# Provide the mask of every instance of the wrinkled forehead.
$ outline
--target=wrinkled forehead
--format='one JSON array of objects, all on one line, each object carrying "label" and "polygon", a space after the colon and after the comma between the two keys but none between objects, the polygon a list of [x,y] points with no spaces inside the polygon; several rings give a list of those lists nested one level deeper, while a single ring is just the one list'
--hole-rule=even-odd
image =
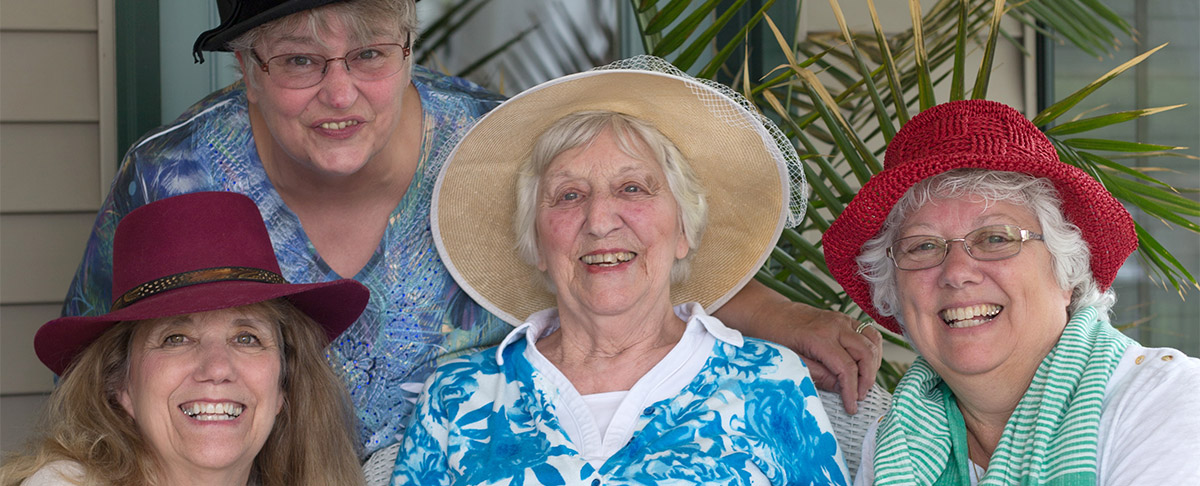
[{"label": "wrinkled forehead", "polygon": [[403,43],[406,37],[399,14],[387,15],[374,18],[364,18],[351,12],[336,8],[336,3],[334,6],[300,12],[263,25],[259,42],[265,45],[286,44],[309,45],[315,47],[327,48],[332,44],[355,45],[364,45],[382,42],[396,42]]}]

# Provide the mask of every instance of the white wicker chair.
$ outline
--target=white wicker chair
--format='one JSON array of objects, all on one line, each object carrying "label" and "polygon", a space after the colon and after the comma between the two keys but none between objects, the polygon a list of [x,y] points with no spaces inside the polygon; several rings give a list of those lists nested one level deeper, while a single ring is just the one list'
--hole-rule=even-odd
[{"label": "white wicker chair", "polygon": [[364,472],[367,486],[387,486],[390,484],[391,476],[400,445],[398,443],[378,451],[370,456],[364,465]]},{"label": "white wicker chair", "polygon": [[864,437],[871,424],[884,414],[890,406],[891,395],[877,384],[872,387],[865,399],[858,402],[858,412],[854,415],[847,414],[843,407],[843,403],[838,393],[817,390],[833,428],[834,433],[842,450],[850,476],[848,483],[852,484],[861,460],[861,450]]},{"label": "white wicker chair", "polygon": [[[840,394],[819,390],[818,393],[832,424],[834,433],[842,450],[852,479],[858,468],[861,456],[861,445],[866,432],[870,425],[887,410],[890,404],[890,394],[876,384],[870,391],[866,399],[858,403],[858,414],[848,415],[843,408]],[[386,486],[390,483],[391,473],[399,448],[398,443],[374,453],[364,465],[364,470],[367,486]]]}]

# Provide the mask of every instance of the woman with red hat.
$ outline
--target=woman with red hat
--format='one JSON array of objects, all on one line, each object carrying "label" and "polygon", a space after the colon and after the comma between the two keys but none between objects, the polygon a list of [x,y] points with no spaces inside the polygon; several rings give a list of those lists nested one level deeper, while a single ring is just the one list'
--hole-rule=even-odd
[{"label": "woman with red hat", "polygon": [[1061,162],[1051,142],[1016,110],[997,102],[972,100],[947,103],[925,111],[905,125],[888,147],[883,171],[868,181],[823,237],[824,251],[831,271],[847,293],[880,324],[905,336],[920,355],[894,390],[892,409],[867,435],[857,484],[898,485],[961,484],[1111,484],[1186,484],[1200,479],[1200,361],[1171,348],[1144,348],[1112,327],[1107,314],[1116,300],[1111,286],[1121,265],[1138,245],[1131,215],[1103,187],[1080,169]]},{"label": "woman with red hat", "polygon": [[[412,50],[418,28],[414,0],[216,0],[222,23],[197,38],[193,55],[202,60],[202,51],[232,51],[244,78],[198,102],[175,121],[146,135],[126,154],[98,216],[83,259],[67,295],[64,315],[92,315],[104,312],[110,301],[109,284],[112,232],[121,218],[141,205],[178,194],[202,191],[231,191],[249,195],[260,208],[286,278],[294,282],[323,282],[349,277],[364,283],[372,292],[372,300],[360,319],[332,343],[329,356],[354,400],[366,454],[395,443],[401,435],[422,384],[440,361],[499,342],[511,329],[504,321],[481,308],[455,284],[435,249],[428,222],[433,183],[457,133],[497,105],[502,98],[471,83],[414,65]],[[867,392],[880,362],[879,335],[873,328],[856,335],[852,318],[791,301],[754,280],[720,314],[730,324],[756,336],[776,340],[807,356],[818,386],[840,389],[849,410]]]},{"label": "woman with red hat", "polygon": [[132,211],[119,224],[114,240],[111,312],[94,317],[63,317],[46,323],[35,336],[34,348],[44,364],[62,378],[44,410],[41,433],[27,455],[8,459],[0,473],[4,484],[46,485],[67,484],[139,485],[236,485],[361,484],[362,475],[357,458],[352,414],[348,394],[326,362],[324,348],[359,316],[368,301],[368,289],[351,279],[309,284],[290,284],[282,277],[259,211],[249,197],[227,192],[201,192],[164,199]]}]

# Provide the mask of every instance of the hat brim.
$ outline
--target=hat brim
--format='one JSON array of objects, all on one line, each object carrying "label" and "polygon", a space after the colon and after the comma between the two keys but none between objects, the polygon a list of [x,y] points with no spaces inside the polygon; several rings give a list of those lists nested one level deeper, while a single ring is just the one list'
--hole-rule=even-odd
[{"label": "hat brim", "polygon": [[723,304],[753,277],[770,253],[785,224],[784,195],[788,194],[790,181],[772,140],[756,116],[710,87],[696,81],[662,73],[633,70],[604,70],[579,73],[543,83],[508,100],[476,123],[451,154],[435,185],[431,211],[431,224],[435,242],[445,264],[460,286],[487,310],[515,326],[523,322],[531,313],[557,305],[555,297],[543,288],[541,274],[517,255],[513,225],[517,169],[529,156],[535,140],[552,124],[568,114],[586,110],[606,110],[627,114],[650,123],[677,145],[707,193],[709,216],[708,227],[692,260],[690,278],[671,287],[672,304],[697,301],[711,312]]},{"label": "hat brim", "polygon": [[116,323],[184,315],[215,310],[233,308],[285,297],[301,311],[321,325],[328,340],[332,341],[354,322],[365,308],[369,299],[369,290],[357,281],[344,279],[336,281],[308,284],[274,284],[244,281],[222,281],[194,285],[147,297],[119,310],[96,316],[66,316],[48,322],[39,329],[34,338],[35,350],[40,360],[57,375],[61,375],[76,355]]},{"label": "hat brim", "polygon": [[893,332],[901,333],[899,322],[893,317],[881,315],[874,306],[869,283],[863,278],[856,260],[864,244],[878,234],[892,208],[910,188],[923,180],[951,170],[972,168],[1021,173],[1050,180],[1058,193],[1063,213],[1067,220],[1079,227],[1091,253],[1090,265],[1093,277],[1103,290],[1110,287],[1120,267],[1137,246],[1137,238],[1132,219],[1127,210],[1101,184],[1077,167],[1058,161],[1049,162],[1031,157],[1013,156],[943,155],[916,159],[878,173],[867,182],[825,233],[822,239],[827,264],[836,279],[851,298],[877,322]]},{"label": "hat brim", "polygon": [[199,35],[196,43],[195,50],[210,51],[229,51],[227,44],[249,30],[274,20],[299,12],[347,0],[294,0],[283,2],[247,19],[231,24],[222,24],[215,28],[204,32]]}]

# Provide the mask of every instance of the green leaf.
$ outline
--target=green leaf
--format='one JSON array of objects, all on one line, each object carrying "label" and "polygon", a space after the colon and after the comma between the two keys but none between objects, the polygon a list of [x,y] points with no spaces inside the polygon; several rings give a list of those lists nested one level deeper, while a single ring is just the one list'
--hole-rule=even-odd
[{"label": "green leaf", "polygon": [[804,303],[822,309],[825,305],[817,295],[802,288],[791,286],[781,279],[765,271],[760,269],[755,276],[756,279],[768,287],[783,295],[791,300]]},{"label": "green leaf", "polygon": [[1059,136],[1085,132],[1133,120],[1166,111],[1185,106],[1185,103],[1163,107],[1124,111],[1067,122],[1045,130],[1045,134]]},{"label": "green leaf", "polygon": [[771,254],[771,260],[779,264],[784,268],[790,271],[791,275],[807,285],[807,288],[818,293],[821,298],[832,301],[838,300],[837,292],[827,285],[824,280],[805,268],[790,255],[778,248],[774,248]]},{"label": "green leaf", "polygon": [[[895,134],[895,129],[891,122],[885,106],[875,85],[873,78],[874,74],[868,66],[859,51],[853,37],[850,32],[842,11],[837,0],[830,0],[838,23],[843,36],[852,53],[855,65],[867,90],[876,113],[876,118],[886,140],[890,141]],[[794,60],[789,61],[795,64]]]},{"label": "green leaf", "polygon": [[[1165,187],[1169,187],[1168,185],[1139,171],[1113,161],[1107,158],[1088,152],[1074,152],[1084,159],[1078,161],[1066,160],[1064,156],[1064,161],[1078,166],[1088,163],[1101,165],[1107,168],[1141,180],[1146,183],[1157,184]],[[1136,184],[1140,186],[1144,184]]]},{"label": "green leaf", "polygon": [[732,54],[734,50],[745,38],[750,29],[754,27],[763,17],[767,9],[773,4],[775,0],[768,0],[756,13],[737,33],[730,42],[715,54],[713,59],[705,68],[701,70],[700,77],[711,79]]},{"label": "green leaf", "polygon": [[649,21],[642,30],[643,35],[660,33],[675,20],[678,16],[684,12],[691,2],[690,0],[670,0],[667,5],[657,12]]},{"label": "green leaf", "polygon": [[1073,138],[1063,140],[1064,143],[1074,148],[1082,150],[1092,150],[1126,152],[1143,152],[1159,150],[1167,150],[1180,149],[1184,147],[1177,147],[1153,144],[1121,141],[1116,140],[1085,138]]},{"label": "green leaf", "polygon": [[712,12],[719,0],[709,0],[699,7],[691,14],[677,25],[664,37],[662,41],[655,49],[655,55],[664,55],[675,51],[678,47],[682,45],[695,30]]},{"label": "green leaf", "polygon": [[1033,123],[1039,127],[1053,121],[1076,105],[1092,93],[1122,73],[1138,64],[1154,53],[1166,46],[1166,44],[1162,44],[1120,65],[1086,86],[1068,96],[1062,100],[1045,109],[1034,118]]},{"label": "green leaf", "polygon": [[977,72],[976,83],[972,92],[972,99],[985,99],[987,94],[988,83],[992,69],[996,47],[996,40],[1001,31],[1001,23],[1003,19],[1004,11],[1004,0],[997,0],[995,3],[993,14],[989,28],[989,34],[984,48],[983,59]]},{"label": "green leaf", "polygon": [[895,106],[895,111],[899,118],[899,125],[906,124],[910,117],[907,107],[903,100],[904,87],[900,84],[900,75],[885,35],[874,4],[874,0],[868,0],[868,6],[876,38],[882,57],[881,64],[887,76],[889,86]]},{"label": "green leaf", "polygon": [[952,75],[952,79],[950,89],[950,100],[964,100],[966,50],[968,43],[968,30],[969,24],[968,20],[969,6],[968,0],[959,0],[959,18],[956,39],[954,43],[954,61],[951,69]]},{"label": "green leaf", "polygon": [[683,71],[688,71],[699,57],[710,48],[710,44],[720,31],[724,29],[746,2],[746,0],[737,0],[734,4],[727,8],[725,12],[714,21],[712,25],[685,48],[684,51],[672,62]]},{"label": "green leaf", "polygon": [[937,104],[934,96],[927,51],[925,47],[924,36],[920,15],[920,0],[909,0],[910,11],[913,24],[912,28],[916,68],[918,79],[920,106],[921,112]]}]

